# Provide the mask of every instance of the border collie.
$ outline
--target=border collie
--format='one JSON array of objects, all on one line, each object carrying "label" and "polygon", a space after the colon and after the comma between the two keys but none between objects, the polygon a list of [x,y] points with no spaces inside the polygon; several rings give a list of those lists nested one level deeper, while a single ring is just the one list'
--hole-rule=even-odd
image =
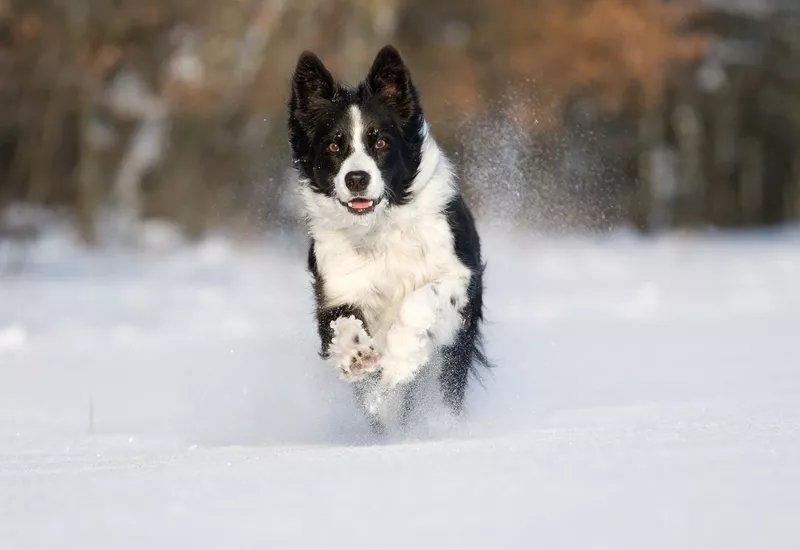
[{"label": "border collie", "polygon": [[296,65],[288,105],[288,133],[310,236],[308,267],[313,277],[321,355],[343,380],[352,383],[370,422],[377,431],[406,428],[412,412],[425,409],[425,400],[433,399],[457,416],[461,411],[469,375],[481,366],[490,367],[481,340],[483,273],[479,238],[472,216],[461,195],[452,166],[430,133],[409,71],[395,47],[387,46],[378,53],[365,80],[353,88],[337,82],[315,54],[304,51]]}]

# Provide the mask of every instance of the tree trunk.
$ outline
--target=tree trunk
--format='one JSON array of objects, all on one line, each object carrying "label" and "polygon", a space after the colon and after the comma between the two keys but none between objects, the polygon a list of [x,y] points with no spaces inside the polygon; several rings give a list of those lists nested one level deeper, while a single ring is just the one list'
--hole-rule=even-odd
[{"label": "tree trunk", "polygon": [[[91,135],[91,126],[94,116],[94,104],[92,93],[94,83],[92,78],[84,72],[80,77],[78,96],[78,158],[73,175],[75,179],[77,224],[79,233],[86,244],[93,245],[97,243],[97,236],[95,224],[95,213],[100,201],[100,162],[99,153]],[[79,7],[74,7],[67,14],[69,36],[68,47],[77,59],[87,39],[87,14]],[[84,67],[77,67],[78,71]]]},{"label": "tree trunk", "polygon": [[669,170],[667,166],[666,148],[663,139],[664,126],[661,112],[649,111],[638,120],[638,141],[641,151],[638,156],[638,168],[639,180],[633,200],[631,217],[640,228],[649,231],[656,231],[668,228],[674,223],[674,189],[670,189],[674,182],[669,180]]},{"label": "tree trunk", "polygon": [[786,203],[790,205],[791,210],[789,213],[788,219],[798,221],[800,221],[800,145],[795,150],[793,161],[793,197]]},{"label": "tree trunk", "polygon": [[712,99],[711,109],[713,142],[707,169],[708,188],[706,209],[710,223],[723,226],[729,226],[739,222],[741,218],[736,194],[729,184],[730,179],[735,171],[736,160],[737,138],[739,134],[739,116],[736,92],[734,88],[716,94]]},{"label": "tree trunk", "polygon": [[57,149],[62,139],[62,130],[64,114],[64,103],[61,94],[61,90],[55,89],[48,100],[42,123],[42,132],[36,145],[32,160],[29,186],[26,198],[29,202],[44,203],[50,198],[50,191],[54,185],[54,163]]},{"label": "tree trunk", "polygon": [[101,189],[99,184],[100,170],[100,156],[95,143],[91,138],[90,131],[94,113],[94,107],[93,102],[88,92],[84,90],[80,98],[79,113],[79,135],[78,160],[74,174],[76,194],[76,209],[78,230],[81,237],[86,244],[93,245],[97,243],[97,236],[95,224],[95,214],[101,200]]},{"label": "tree trunk", "polygon": [[741,139],[741,175],[739,183],[739,205],[743,222],[748,225],[756,225],[763,220],[763,207],[764,171],[762,149],[762,142],[757,138],[751,137]]},{"label": "tree trunk", "polygon": [[697,109],[687,100],[677,105],[672,114],[678,149],[678,205],[676,213],[677,224],[695,226],[702,220],[705,201],[706,191],[702,168],[703,137],[704,133],[702,123]]}]

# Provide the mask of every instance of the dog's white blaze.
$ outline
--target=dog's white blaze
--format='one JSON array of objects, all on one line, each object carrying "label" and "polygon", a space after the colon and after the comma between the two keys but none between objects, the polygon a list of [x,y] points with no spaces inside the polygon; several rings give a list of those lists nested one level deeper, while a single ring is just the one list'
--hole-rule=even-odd
[{"label": "dog's white blaze", "polygon": [[[303,196],[309,219],[310,230],[314,238],[316,259],[323,278],[326,306],[353,304],[361,309],[379,352],[384,380],[392,384],[409,380],[426,364],[437,347],[451,343],[461,325],[460,310],[466,302],[470,271],[455,255],[454,240],[444,210],[458,191],[450,163],[428,132],[426,125],[419,172],[411,186],[412,200],[399,208],[381,208],[361,223],[352,220],[363,218],[349,215],[344,219],[331,199],[304,188]],[[353,121],[360,121],[360,113],[354,110]]]},{"label": "dog's white blaze", "polygon": [[381,173],[374,159],[367,153],[364,141],[365,130],[360,109],[354,105],[349,109],[350,127],[352,139],[351,143],[353,150],[350,156],[346,158],[334,179],[335,188],[338,198],[343,202],[347,202],[354,196],[346,186],[345,177],[347,173],[355,171],[364,171],[370,175],[370,182],[366,192],[356,194],[361,197],[377,200],[382,197],[384,190],[384,184]]}]

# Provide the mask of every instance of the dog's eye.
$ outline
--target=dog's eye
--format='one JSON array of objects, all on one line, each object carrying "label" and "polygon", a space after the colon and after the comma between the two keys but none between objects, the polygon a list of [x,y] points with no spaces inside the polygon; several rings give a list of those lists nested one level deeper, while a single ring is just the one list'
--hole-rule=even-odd
[{"label": "dog's eye", "polygon": [[377,140],[374,146],[375,148],[380,150],[388,147],[388,143],[387,141],[383,139],[378,139],[380,140]]},{"label": "dog's eye", "polygon": [[340,149],[339,145],[334,142],[331,142],[328,146],[328,150],[333,153],[336,153],[340,151]]}]

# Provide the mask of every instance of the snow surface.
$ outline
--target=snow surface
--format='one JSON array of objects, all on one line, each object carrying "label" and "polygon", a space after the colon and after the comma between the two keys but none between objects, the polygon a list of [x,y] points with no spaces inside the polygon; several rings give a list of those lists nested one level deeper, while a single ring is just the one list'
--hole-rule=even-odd
[{"label": "snow surface", "polygon": [[[309,280],[303,269],[304,244],[289,238],[241,245],[217,236],[198,245],[137,252],[112,249],[91,252],[75,247],[65,233],[50,234],[29,251],[21,274],[0,274],[0,549],[352,548],[795,549],[800,540],[800,233],[779,232],[642,239],[623,234],[594,238],[544,238],[487,230],[489,349],[499,368],[469,393],[469,417],[454,429],[385,442],[372,437],[351,401],[347,386],[317,358]],[[0,266],[15,251],[0,242]]]}]

